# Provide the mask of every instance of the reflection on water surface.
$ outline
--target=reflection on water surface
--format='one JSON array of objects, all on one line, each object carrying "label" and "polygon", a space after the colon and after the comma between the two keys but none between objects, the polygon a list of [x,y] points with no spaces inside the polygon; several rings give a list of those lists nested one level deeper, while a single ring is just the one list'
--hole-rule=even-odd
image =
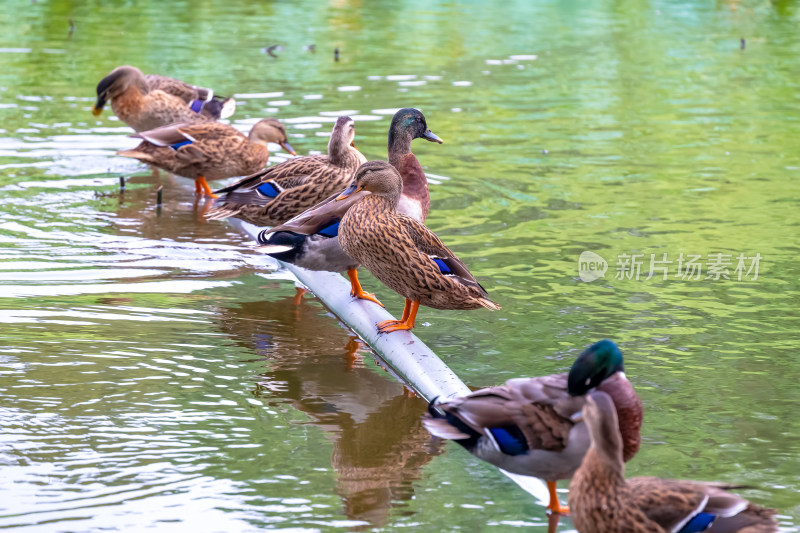
[{"label": "reflection on water surface", "polygon": [[[186,5],[149,2],[99,8],[56,1],[0,6],[6,32],[0,45],[0,408],[1,526],[34,531],[173,529],[245,531],[267,528],[301,530],[498,530],[546,525],[543,509],[499,474],[453,445],[433,444],[418,424],[425,402],[404,396],[402,390],[312,297],[295,307],[294,288],[285,273],[273,271],[227,224],[206,222],[188,180],[150,171],[113,153],[137,144],[114,116],[91,117],[95,84],[115,65],[128,63],[235,94],[240,104],[232,124],[244,130],[264,115],[282,119],[298,152],[324,151],[331,122],[343,112],[358,120],[356,145],[370,158],[384,158],[388,121],[397,107],[419,106],[446,145],[412,147],[432,179],[430,226],[463,258],[503,309],[498,313],[427,311],[418,333],[470,386],[487,386],[511,377],[564,371],[585,345],[605,336],[618,341],[626,356],[626,371],[645,402],[644,445],[628,473],[748,482],[747,498],[780,509],[785,530],[796,530],[800,517],[797,402],[797,240],[798,154],[797,7],[790,3],[602,3],[589,7],[556,2],[435,3],[427,2]],[[632,254],[762,254],[758,280],[613,279],[618,256]],[[579,280],[578,257],[589,250],[610,262],[605,277],[587,284]],[[367,279],[390,309],[400,309],[401,300]],[[284,47],[274,59],[260,51],[274,43]],[[155,206],[157,186],[163,186],[163,206]]]}]

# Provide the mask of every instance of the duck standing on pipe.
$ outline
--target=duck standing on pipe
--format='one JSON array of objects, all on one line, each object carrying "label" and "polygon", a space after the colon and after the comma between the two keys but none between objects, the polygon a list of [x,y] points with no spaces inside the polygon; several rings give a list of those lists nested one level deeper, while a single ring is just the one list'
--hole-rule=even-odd
[{"label": "duck standing on pipe", "polygon": [[481,307],[496,310],[501,307],[490,300],[487,293],[459,258],[454,255],[431,230],[413,218],[397,212],[403,186],[401,175],[393,166],[383,161],[372,161],[361,166],[356,173],[355,183],[338,197],[339,201],[358,194],[358,199],[347,211],[340,223],[339,240],[343,250],[358,263],[366,267],[375,277],[406,298],[401,320],[385,320],[377,324],[379,333],[413,329],[419,305],[442,309],[476,309]]}]

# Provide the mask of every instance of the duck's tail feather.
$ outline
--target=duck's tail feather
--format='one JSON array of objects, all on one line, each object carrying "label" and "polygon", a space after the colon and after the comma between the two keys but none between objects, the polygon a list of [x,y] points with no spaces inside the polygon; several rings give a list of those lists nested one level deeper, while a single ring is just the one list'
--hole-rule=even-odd
[{"label": "duck's tail feather", "polygon": [[477,303],[481,305],[483,307],[492,310],[500,310],[501,306],[490,300],[486,298],[479,298],[478,300],[477,298]]},{"label": "duck's tail feather", "polygon": [[257,235],[257,240],[260,246],[257,249],[279,260],[287,262],[294,263],[302,252],[303,248],[308,236],[291,232],[283,231],[270,233],[271,230],[263,230]]},{"label": "duck's tail feather", "polygon": [[134,149],[119,151],[118,150],[117,155],[124,157],[133,158],[143,162],[150,163],[154,163],[155,161],[154,157],[150,154]]}]

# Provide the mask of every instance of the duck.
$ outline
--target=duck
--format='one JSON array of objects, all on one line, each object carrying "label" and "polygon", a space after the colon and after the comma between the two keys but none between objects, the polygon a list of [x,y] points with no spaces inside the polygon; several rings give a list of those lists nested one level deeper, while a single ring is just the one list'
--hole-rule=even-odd
[{"label": "duck", "polygon": [[600,389],[589,393],[582,409],[582,416],[589,433],[591,444],[570,484],[569,499],[572,523],[580,533],[613,533],[623,531],[633,533],[691,533],[704,531],[722,533],[769,533],[778,531],[774,510],[755,505],[728,490],[743,487],[724,483],[702,482],[646,477],[624,478],[624,443],[619,430],[618,408],[613,397]]},{"label": "duck", "polygon": [[639,449],[643,413],[641,401],[625,375],[623,354],[615,342],[604,338],[590,346],[573,362],[569,372],[537,377],[509,379],[504,385],[481,389],[464,396],[441,402],[434,398],[422,423],[433,436],[455,441],[476,457],[512,473],[545,479],[549,493],[548,511],[568,515],[570,508],[561,504],[556,493],[558,479],[569,479],[578,468],[590,445],[589,431],[579,417],[588,392],[602,389],[617,400],[624,461],[631,459]]},{"label": "duck", "polygon": [[397,209],[402,193],[402,178],[395,167],[385,161],[372,161],[362,165],[356,173],[355,182],[336,199],[340,201],[354,195],[359,195],[344,215],[339,225],[339,242],[344,252],[383,283],[406,299],[401,320],[385,320],[377,324],[378,334],[413,329],[419,305],[440,309],[465,310],[483,308],[494,310],[500,309],[499,305],[490,300],[487,293],[464,264],[432,231],[412,217],[398,213]]},{"label": "duck", "polygon": [[92,109],[94,116],[100,116],[106,103],[110,99],[112,109],[118,118],[137,132],[142,132],[177,123],[191,123],[210,122],[231,114],[236,103],[231,100],[214,100],[212,90],[192,86],[176,79],[153,75],[149,79],[137,68],[128,64],[115,68],[97,84],[97,100]]},{"label": "duck", "polygon": [[216,122],[189,124],[176,124],[138,133],[132,136],[143,140],[136,148],[118,152],[119,156],[132,158],[178,175],[194,179],[196,184],[196,193],[216,198],[206,180],[215,180],[254,173],[265,166],[269,157],[268,142],[276,143],[294,155],[294,151],[288,143],[285,129],[282,123],[273,118],[266,118],[254,123],[247,137],[232,126]]},{"label": "duck", "polygon": [[[291,263],[309,270],[341,272],[346,271],[351,283],[351,295],[356,298],[366,299],[382,305],[373,294],[364,291],[358,279],[357,264],[341,248],[338,237],[338,224],[355,199],[336,202],[337,193],[309,210],[276,227],[261,231],[258,235],[259,250],[281,261]],[[403,183],[402,194],[397,208],[398,212],[410,216],[421,223],[425,223],[430,207],[430,196],[427,179],[420,163],[411,150],[411,142],[418,138],[441,144],[443,140],[431,131],[422,112],[414,108],[403,108],[395,113],[389,127],[388,142],[388,160],[400,173]],[[302,297],[304,289],[298,288],[297,297]]]},{"label": "duck", "polygon": [[206,217],[211,220],[230,217],[237,218],[258,226],[274,226],[283,223],[345,188],[351,181],[355,170],[367,159],[354,147],[355,129],[353,118],[341,115],[335,122],[328,145],[328,154],[293,158],[246,177],[240,181],[214,192],[223,196],[214,208],[207,213]]}]

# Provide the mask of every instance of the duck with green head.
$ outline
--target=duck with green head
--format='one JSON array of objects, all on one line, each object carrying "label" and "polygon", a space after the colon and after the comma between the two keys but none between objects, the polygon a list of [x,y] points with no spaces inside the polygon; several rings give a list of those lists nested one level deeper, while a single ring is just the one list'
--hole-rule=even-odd
[{"label": "duck with green head", "polygon": [[[352,287],[351,294],[355,297],[365,298],[378,303],[372,294],[362,290],[357,273],[357,263],[343,251],[339,243],[338,232],[339,224],[344,215],[358,197],[336,202],[337,193],[311,209],[276,227],[263,231],[258,235],[259,249],[275,258],[307,269],[339,272],[347,271]],[[388,161],[397,169],[402,178],[402,193],[396,210],[424,224],[430,207],[430,195],[426,176],[417,158],[411,151],[411,144],[414,139],[423,139],[441,144],[442,140],[429,129],[424,115],[418,109],[405,108],[395,112],[389,129],[388,144]]]},{"label": "duck with green head", "polygon": [[687,481],[649,477],[639,477],[626,480],[624,476],[624,458],[625,440],[620,431],[622,424],[616,399],[602,390],[595,390],[588,395],[582,411],[584,422],[588,428],[591,444],[570,484],[569,500],[572,521],[579,533],[695,533],[705,531],[712,533],[772,533],[778,531],[773,510],[760,507],[727,490],[738,487],[730,484]]},{"label": "duck with green head", "polygon": [[556,492],[556,480],[570,478],[578,468],[590,445],[588,428],[579,418],[587,393],[594,390],[602,390],[616,398],[619,415],[619,428],[625,462],[633,457],[640,445],[640,432],[643,416],[641,402],[624,373],[623,356],[616,344],[609,340],[601,340],[588,348],[576,359],[569,372],[539,377],[510,379],[503,385],[479,390],[466,396],[443,402],[432,401],[423,423],[432,434],[442,438],[454,440],[475,456],[509,472],[546,479],[550,494],[549,511],[565,514],[570,510],[560,504]]}]

